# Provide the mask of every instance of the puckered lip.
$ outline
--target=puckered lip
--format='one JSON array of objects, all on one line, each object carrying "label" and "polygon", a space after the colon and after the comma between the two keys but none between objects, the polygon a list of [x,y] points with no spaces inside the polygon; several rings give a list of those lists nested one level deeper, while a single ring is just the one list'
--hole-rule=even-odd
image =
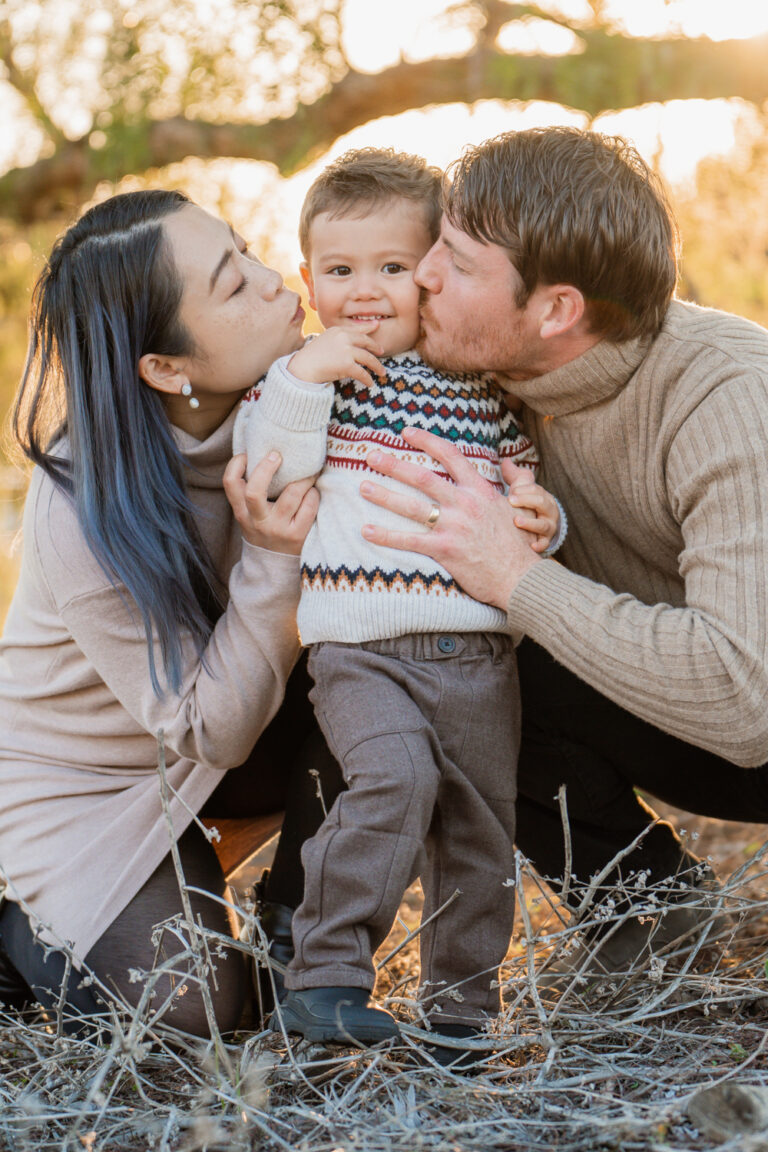
[{"label": "puckered lip", "polygon": [[291,323],[303,322],[305,318],[305,312],[302,306],[300,300],[295,312],[292,318]]}]

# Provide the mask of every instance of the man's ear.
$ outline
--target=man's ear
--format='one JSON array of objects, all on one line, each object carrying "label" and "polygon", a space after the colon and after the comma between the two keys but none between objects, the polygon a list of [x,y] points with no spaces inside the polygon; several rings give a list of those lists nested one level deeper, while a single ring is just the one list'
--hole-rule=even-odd
[{"label": "man's ear", "polygon": [[542,339],[547,339],[565,334],[577,326],[585,315],[585,300],[579,289],[569,284],[547,285],[540,303],[539,326],[539,333]]},{"label": "man's ear", "polygon": [[300,273],[308,294],[308,302],[311,308],[316,311],[316,306],[313,280],[310,268],[307,262],[303,261],[300,265]]},{"label": "man's ear", "polygon": [[139,376],[151,387],[158,391],[168,394],[180,394],[183,385],[188,382],[188,377],[181,371],[178,359],[161,356],[156,354],[148,353],[140,358],[138,366]]}]

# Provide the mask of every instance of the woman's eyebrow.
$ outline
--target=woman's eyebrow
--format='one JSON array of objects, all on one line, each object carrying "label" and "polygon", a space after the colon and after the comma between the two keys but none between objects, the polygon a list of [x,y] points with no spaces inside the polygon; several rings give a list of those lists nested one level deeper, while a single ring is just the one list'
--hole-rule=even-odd
[{"label": "woman's eyebrow", "polygon": [[[209,294],[213,293],[215,286],[220,275],[227,263],[232,257],[232,247],[229,247],[223,254],[213,271],[210,278]],[[231,225],[228,225],[232,240],[234,245],[235,238],[234,231]]]}]

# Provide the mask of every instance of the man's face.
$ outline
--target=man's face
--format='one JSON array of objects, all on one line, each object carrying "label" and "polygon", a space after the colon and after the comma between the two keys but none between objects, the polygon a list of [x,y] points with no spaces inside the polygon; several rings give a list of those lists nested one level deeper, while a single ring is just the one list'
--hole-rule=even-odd
[{"label": "man's face", "polygon": [[513,380],[532,378],[543,371],[544,349],[535,318],[536,310],[530,308],[535,292],[523,309],[514,302],[521,281],[505,249],[497,245],[479,242],[443,217],[440,236],[421,261],[416,272],[416,282],[422,287],[421,332],[417,347],[427,362],[441,369],[460,372],[489,371],[501,373]]}]

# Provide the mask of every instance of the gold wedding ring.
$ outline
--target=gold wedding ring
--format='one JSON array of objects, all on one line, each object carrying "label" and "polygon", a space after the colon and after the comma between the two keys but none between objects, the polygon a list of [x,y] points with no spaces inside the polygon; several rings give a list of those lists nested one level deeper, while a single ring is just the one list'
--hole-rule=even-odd
[{"label": "gold wedding ring", "polygon": [[440,505],[436,502],[432,502],[431,508],[428,516],[425,522],[426,526],[431,529],[437,524],[441,510]]}]

